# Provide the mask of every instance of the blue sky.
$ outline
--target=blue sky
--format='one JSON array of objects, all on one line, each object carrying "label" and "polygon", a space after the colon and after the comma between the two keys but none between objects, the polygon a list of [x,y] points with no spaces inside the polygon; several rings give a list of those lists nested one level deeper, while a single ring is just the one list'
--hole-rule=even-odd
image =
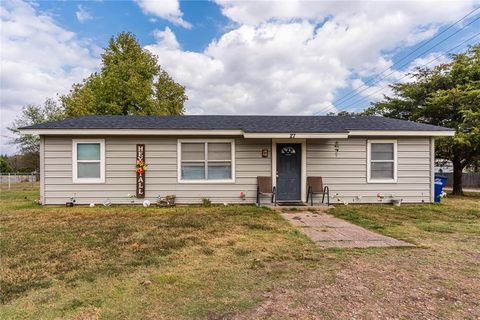
[{"label": "blue sky", "polygon": [[[45,98],[67,93],[71,86],[98,69],[100,62],[99,56],[111,36],[123,31],[133,32],[145,48],[158,55],[161,66],[178,82],[185,86],[189,97],[186,108],[188,114],[324,114],[328,111],[344,110],[359,111],[389,92],[388,83],[410,80],[404,77],[406,72],[433,60],[428,67],[447,60],[446,52],[465,41],[455,52],[465,50],[466,45],[480,42],[480,37],[472,38],[480,29],[480,8],[442,34],[444,30],[479,6],[479,1],[399,1],[395,2],[331,1],[286,1],[268,2],[215,0],[179,2],[175,0],[149,1],[34,1],[8,0],[1,2],[1,145],[0,152],[14,153],[15,148],[7,143],[10,135],[6,128],[26,104],[41,104]],[[383,77],[380,81],[371,87],[364,84]],[[417,48],[416,53],[404,58]]]},{"label": "blue sky", "polygon": [[[142,44],[146,45],[154,42],[152,30],[157,29],[163,29],[168,26],[174,31],[185,50],[202,51],[212,39],[220,37],[225,31],[229,24],[229,19],[222,15],[220,7],[213,2],[207,1],[186,1],[180,3],[180,8],[186,21],[190,22],[195,27],[190,29],[184,28],[152,14],[144,14],[139,6],[132,1],[40,1],[37,8],[52,15],[58,23],[66,29],[73,31],[80,37],[89,38],[103,48],[111,36],[123,31],[129,31],[134,33]],[[81,9],[92,17],[83,22],[79,21],[76,15]]]}]

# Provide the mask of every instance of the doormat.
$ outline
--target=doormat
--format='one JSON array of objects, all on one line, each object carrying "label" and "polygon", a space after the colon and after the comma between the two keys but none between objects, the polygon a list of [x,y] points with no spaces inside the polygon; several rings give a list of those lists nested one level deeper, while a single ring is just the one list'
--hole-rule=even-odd
[{"label": "doormat", "polygon": [[302,202],[277,202],[277,205],[280,206],[306,206],[308,205]]}]

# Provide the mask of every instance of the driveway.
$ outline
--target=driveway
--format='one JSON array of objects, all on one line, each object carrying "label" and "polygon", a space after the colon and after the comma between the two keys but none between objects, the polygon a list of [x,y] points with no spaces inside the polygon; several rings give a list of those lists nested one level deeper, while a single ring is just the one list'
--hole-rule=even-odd
[{"label": "driveway", "polygon": [[397,247],[414,246],[412,244],[373,232],[344,220],[337,218],[322,212],[314,213],[305,211],[299,212],[284,212],[280,214],[293,225],[297,227],[305,234],[324,248],[357,248],[380,247]]}]

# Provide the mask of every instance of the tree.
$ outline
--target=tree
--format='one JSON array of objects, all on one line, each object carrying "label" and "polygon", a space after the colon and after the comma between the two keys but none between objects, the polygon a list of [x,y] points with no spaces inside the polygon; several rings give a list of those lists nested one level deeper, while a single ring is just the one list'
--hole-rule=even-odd
[{"label": "tree", "polygon": [[451,62],[442,64],[431,69],[418,69],[411,74],[414,81],[407,83],[399,83],[392,85],[393,97],[385,96],[384,100],[374,104],[366,110],[365,114],[379,114],[389,117],[415,121],[456,129],[455,137],[438,138],[436,145],[436,157],[452,160],[454,169],[453,194],[459,195],[463,194],[462,183],[462,173],[464,168],[474,164],[480,156],[480,43],[468,49],[465,53],[451,55]]},{"label": "tree", "polygon": [[[39,161],[40,141],[38,136],[34,135],[20,133],[18,128],[31,125],[43,123],[50,121],[55,121],[64,119],[66,115],[63,108],[54,100],[49,98],[45,100],[43,106],[31,105],[27,105],[23,108],[20,116],[15,119],[11,127],[8,128],[16,137],[10,142],[19,146],[21,152],[20,156],[15,156],[15,165],[12,165],[16,171],[22,170],[23,171],[29,170],[31,172],[39,169]],[[21,159],[21,167],[17,166],[18,159]],[[11,164],[11,159],[9,159],[9,163]]]},{"label": "tree", "polygon": [[325,115],[330,116],[359,116],[363,114],[360,112],[353,112],[345,111],[341,111],[337,113],[335,112],[329,112]]},{"label": "tree", "polygon": [[0,173],[9,173],[13,172],[13,170],[8,161],[8,156],[6,155],[0,155]]},{"label": "tree", "polygon": [[25,134],[21,134],[17,128],[43,123],[50,121],[55,121],[64,119],[66,115],[62,107],[53,99],[50,98],[45,100],[43,106],[33,105],[27,105],[23,108],[20,116],[16,118],[12,124],[13,125],[7,129],[14,133],[15,137],[12,141],[12,144],[16,144],[20,147],[20,151],[24,154],[32,154],[38,156],[39,152],[39,137],[35,135]]},{"label": "tree", "polygon": [[92,74],[80,84],[74,84],[69,94],[62,96],[61,100],[68,116],[75,116],[92,114],[107,115],[179,115],[184,113],[184,103],[188,98],[185,93],[185,88],[173,80],[160,66],[157,61],[157,57],[147,50],[142,48],[133,34],[124,32],[110,39],[109,44],[101,56],[102,60],[100,72]]}]

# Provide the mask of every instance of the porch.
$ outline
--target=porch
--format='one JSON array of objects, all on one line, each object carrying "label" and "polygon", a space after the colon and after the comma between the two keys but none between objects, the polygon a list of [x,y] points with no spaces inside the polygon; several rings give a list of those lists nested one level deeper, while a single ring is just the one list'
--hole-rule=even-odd
[{"label": "porch", "polygon": [[[257,204],[265,205],[269,207],[287,209],[311,210],[325,207],[329,204],[330,200],[329,188],[323,184],[323,180],[321,176],[312,176],[308,174],[307,165],[307,139],[291,138],[293,139],[271,139],[271,176],[261,176],[257,177]],[[269,195],[271,195],[270,199],[265,198]]]},{"label": "porch", "polygon": [[288,204],[280,202],[276,205],[273,203],[261,203],[261,207],[262,206],[278,211],[283,212],[293,212],[297,211],[302,212],[306,211],[315,212],[324,212],[330,207],[326,205],[328,204],[324,204],[316,202],[312,205],[310,205],[310,203],[301,202],[297,203],[288,203]]}]

